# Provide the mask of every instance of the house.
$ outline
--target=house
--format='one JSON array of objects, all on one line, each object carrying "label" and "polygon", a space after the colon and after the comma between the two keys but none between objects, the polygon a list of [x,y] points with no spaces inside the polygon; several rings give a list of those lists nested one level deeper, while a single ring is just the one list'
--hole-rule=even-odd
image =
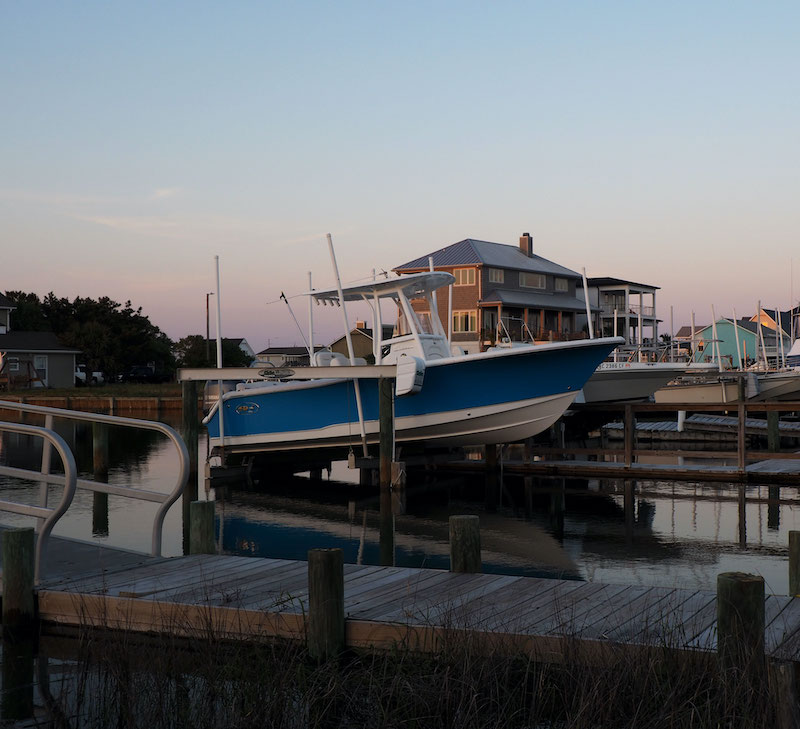
[{"label": "house", "polygon": [[656,315],[656,292],[660,287],[609,277],[595,277],[587,280],[591,304],[600,307],[600,331],[604,337],[616,334],[624,338],[626,346],[634,347],[649,341],[653,344],[658,343],[658,319]]},{"label": "house", "polygon": [[[355,328],[350,333],[355,357],[363,358],[370,362],[374,363],[374,349],[373,330],[367,327],[365,321],[357,321]],[[343,336],[333,342],[328,347],[329,350],[349,356],[346,337]],[[383,325],[382,340],[385,340],[391,337],[394,329],[392,325]]]},{"label": "house", "polygon": [[75,386],[76,357],[81,351],[63,345],[54,333],[37,331],[14,331],[12,325],[12,312],[16,307],[12,301],[0,293],[0,389],[9,389],[23,387],[49,387],[68,388]]},{"label": "house", "polygon": [[[275,346],[262,350],[255,355],[256,359],[255,366],[264,365],[278,367],[291,366],[308,366],[309,362],[308,349],[304,346],[289,346],[283,347]],[[323,348],[315,345],[314,350],[316,352]]]},{"label": "house", "polygon": [[[529,233],[523,233],[517,246],[472,239],[466,239],[393,268],[396,273],[409,273],[429,270],[431,258],[434,270],[451,272],[456,279],[452,289],[452,308],[447,288],[438,289],[436,301],[438,312],[446,331],[452,331],[452,342],[468,352],[477,352],[495,343],[499,337],[525,338],[525,326],[538,341],[550,341],[588,337],[588,333],[578,323],[578,315],[585,312],[585,301],[576,294],[581,285],[581,275],[533,253],[533,240]],[[431,315],[423,302],[413,302],[415,310],[423,325]],[[592,307],[593,315],[600,310]]]}]

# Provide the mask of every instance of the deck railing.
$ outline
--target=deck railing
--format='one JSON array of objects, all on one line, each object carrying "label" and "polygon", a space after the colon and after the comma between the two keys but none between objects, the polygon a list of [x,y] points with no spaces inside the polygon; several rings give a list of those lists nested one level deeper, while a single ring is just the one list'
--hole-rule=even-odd
[{"label": "deck railing", "polygon": [[[0,499],[0,511],[35,517],[39,520],[39,531],[35,554],[34,582],[38,584],[40,573],[41,557],[46,547],[49,536],[56,522],[68,509],[74,496],[77,480],[77,469],[73,454],[64,439],[49,428],[17,423],[12,423],[0,421],[0,431],[10,432],[42,438],[44,442],[43,451],[50,454],[50,447],[55,448],[61,458],[65,474],[59,479],[64,485],[61,500],[55,508],[47,508],[47,481],[43,486],[44,499],[39,506],[17,503]],[[29,470],[0,465],[0,474],[19,478],[40,480],[43,475]],[[49,457],[47,465],[49,470]]]},{"label": "deck railing", "polygon": [[[37,545],[37,576],[39,567],[39,555],[42,548],[42,534],[45,542],[54,524],[68,508],[76,487],[96,492],[157,503],[159,506],[154,517],[151,542],[151,555],[161,556],[163,524],[168,510],[180,497],[188,480],[190,467],[188,450],[181,436],[171,427],[163,423],[124,417],[32,405],[0,399],[0,409],[41,415],[45,417],[45,428],[0,420],[0,430],[36,435],[44,439],[40,472],[4,466],[0,468],[0,474],[41,482],[39,507],[11,504],[15,508],[8,508],[9,502],[0,502],[0,510],[11,511],[38,517],[39,541]],[[176,449],[179,462],[179,470],[175,485],[170,492],[166,493],[110,484],[89,479],[77,478],[74,457],[67,444],[53,430],[53,422],[55,418],[156,431],[167,437]],[[65,491],[59,506],[52,510],[47,507],[47,488],[50,483],[64,485]],[[61,457],[65,471],[65,475],[50,473],[51,447],[55,448]]]}]

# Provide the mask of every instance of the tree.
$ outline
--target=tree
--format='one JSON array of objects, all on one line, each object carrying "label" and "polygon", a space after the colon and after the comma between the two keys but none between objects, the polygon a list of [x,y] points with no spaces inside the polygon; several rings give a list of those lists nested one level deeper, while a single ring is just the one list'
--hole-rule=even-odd
[{"label": "tree", "polygon": [[[211,341],[209,348],[210,359],[206,355],[207,351],[206,338],[201,335],[188,335],[173,345],[173,353],[179,367],[217,367],[216,342]],[[222,359],[224,367],[249,367],[255,359],[241,350],[236,341],[222,338]]]},{"label": "tree", "polygon": [[107,297],[96,299],[77,297],[72,301],[67,298],[59,298],[52,291],[41,300],[34,294],[12,291],[5,294],[19,308],[11,315],[14,329],[32,331],[53,331],[64,344],[80,350],[86,363],[91,369],[104,372],[107,379],[112,379],[132,366],[153,363],[158,370],[172,372],[175,366],[171,340],[142,313],[141,307],[133,309],[129,300],[123,305]]}]

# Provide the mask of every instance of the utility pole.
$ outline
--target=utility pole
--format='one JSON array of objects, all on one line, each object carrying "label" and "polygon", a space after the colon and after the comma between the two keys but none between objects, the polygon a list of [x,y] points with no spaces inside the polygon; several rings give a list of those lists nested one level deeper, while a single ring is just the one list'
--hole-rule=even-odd
[{"label": "utility pole", "polygon": [[210,367],[210,337],[209,314],[209,297],[214,295],[212,291],[206,294],[206,356],[206,361]]}]

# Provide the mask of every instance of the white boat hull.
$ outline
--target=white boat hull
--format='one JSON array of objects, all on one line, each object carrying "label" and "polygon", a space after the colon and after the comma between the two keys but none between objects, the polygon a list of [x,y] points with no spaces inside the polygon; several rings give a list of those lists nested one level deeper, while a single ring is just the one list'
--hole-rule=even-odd
[{"label": "white boat hull", "polygon": [[626,362],[624,363],[602,363],[584,386],[575,403],[590,403],[648,400],[655,391],[664,386],[673,379],[685,373],[686,364],[638,362]]}]

